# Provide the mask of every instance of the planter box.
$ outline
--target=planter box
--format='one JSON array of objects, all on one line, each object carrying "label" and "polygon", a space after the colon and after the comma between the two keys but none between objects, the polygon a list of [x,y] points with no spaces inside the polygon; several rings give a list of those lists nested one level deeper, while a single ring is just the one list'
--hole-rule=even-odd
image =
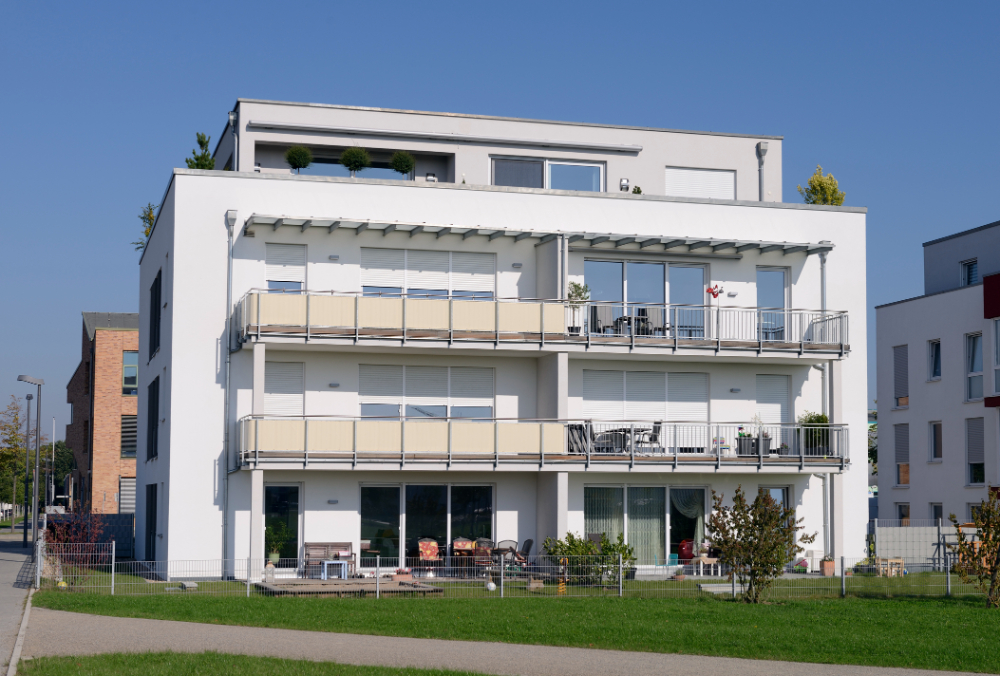
[{"label": "planter box", "polygon": [[750,437],[739,437],[736,439],[737,453],[740,456],[757,456],[757,439]]},{"label": "planter box", "polygon": [[413,579],[412,574],[392,574],[392,581],[412,581]]},{"label": "planter box", "polygon": [[830,577],[834,576],[835,572],[835,561],[820,561],[820,570],[821,574],[825,577]]}]

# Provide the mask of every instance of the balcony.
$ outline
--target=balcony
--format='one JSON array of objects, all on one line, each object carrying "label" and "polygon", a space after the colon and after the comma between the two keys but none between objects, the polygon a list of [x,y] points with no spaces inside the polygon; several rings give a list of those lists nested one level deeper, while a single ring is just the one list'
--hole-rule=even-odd
[{"label": "balcony", "polygon": [[563,468],[615,467],[656,471],[732,467],[761,470],[767,468],[842,468],[849,462],[847,425],[826,425],[621,421],[422,418],[417,419],[379,418],[247,416],[239,421],[240,464],[245,467],[281,463],[290,466],[331,465],[352,467],[382,465],[391,470],[411,464],[470,465],[531,469],[551,465]]},{"label": "balcony", "polygon": [[669,349],[696,349],[845,354],[849,349],[847,313],[810,310],[551,300],[513,299],[479,300],[399,294],[383,297],[331,292],[271,292],[256,289],[242,296],[237,309],[242,341],[271,337],[356,342],[384,339],[424,342],[504,344],[559,344],[587,349],[599,345]]}]

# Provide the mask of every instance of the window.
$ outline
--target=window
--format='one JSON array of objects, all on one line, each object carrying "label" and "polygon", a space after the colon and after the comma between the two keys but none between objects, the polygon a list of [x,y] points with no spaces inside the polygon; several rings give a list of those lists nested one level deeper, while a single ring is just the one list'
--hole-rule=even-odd
[{"label": "window", "polygon": [[968,483],[972,485],[985,484],[984,445],[984,418],[971,418],[966,420],[966,438],[968,473]]},{"label": "window", "polygon": [[908,345],[893,347],[894,389],[894,400],[896,408],[901,408],[908,407]]},{"label": "window", "polygon": [[600,163],[591,163],[569,162],[539,159],[493,158],[492,163],[492,185],[499,186],[595,192],[602,192],[604,188],[604,165]]},{"label": "window", "polygon": [[122,395],[138,395],[138,351],[123,351],[123,358]]},{"label": "window", "polygon": [[973,259],[961,263],[961,280],[962,286],[968,286],[973,285],[979,282],[978,267],[977,259]]},{"label": "window", "polygon": [[894,444],[896,472],[896,486],[909,486],[909,424],[898,424],[893,426],[894,430]]},{"label": "window", "polygon": [[146,441],[147,459],[148,461],[158,456],[158,435],[159,413],[159,376],[149,384],[147,392],[147,415],[146,428],[147,436]]},{"label": "window", "polygon": [[983,367],[982,334],[976,334],[966,335],[966,360],[967,376],[966,399],[972,401],[983,398]]},{"label": "window", "polygon": [[272,291],[300,291],[304,288],[306,280],[306,246],[300,245],[278,244],[266,243],[265,266],[267,288]]},{"label": "window", "polygon": [[264,485],[264,521],[265,529],[271,529],[284,527],[288,536],[279,550],[279,557],[278,568],[294,568],[298,566],[299,550],[299,487],[294,485]]},{"label": "window", "polygon": [[930,505],[931,509],[931,517],[934,521],[939,523],[943,521],[943,506],[939,503],[933,503]]},{"label": "window", "polygon": [[590,486],[584,488],[584,535],[589,538],[594,537],[599,541],[601,535],[606,535],[609,540],[615,541],[619,534],[624,534],[624,501],[623,488],[619,486],[613,487],[596,487]]},{"label": "window", "polygon": [[[404,488],[405,502],[405,557],[419,557],[419,541],[425,539],[435,540],[439,547],[439,555],[444,555],[448,550],[448,544],[458,538],[476,539],[480,538],[493,539],[493,487],[488,485],[470,486],[439,484],[433,485],[406,484]],[[362,512],[362,524],[366,519],[366,514]]]},{"label": "window", "polygon": [[157,515],[157,483],[146,484],[144,509],[145,511],[145,542],[144,555],[146,561],[156,561],[156,548],[158,520]]},{"label": "window", "polygon": [[729,170],[699,169],[667,167],[665,171],[665,195],[679,197],[706,198],[729,200],[736,200],[736,172]]},{"label": "window", "polygon": [[967,510],[969,522],[974,522],[982,505],[981,503],[967,503],[968,510]]},{"label": "window", "polygon": [[137,415],[121,415],[121,443],[120,448],[122,457],[132,458],[136,457],[137,445]]},{"label": "window", "polygon": [[361,364],[359,368],[361,417],[381,417],[398,418],[401,410],[407,418],[441,418],[449,416],[467,418],[493,418],[494,402],[494,374],[491,368],[467,367],[377,365]]},{"label": "window", "polygon": [[300,362],[268,362],[265,365],[264,392],[264,414],[269,415],[292,416],[304,416],[304,364]]},{"label": "window", "polygon": [[787,272],[786,268],[764,267],[757,267],[757,307],[762,309],[758,311],[758,320],[760,327],[760,340],[769,341],[783,341],[785,336],[784,328],[785,324],[785,314],[784,310],[787,306]]},{"label": "window", "polygon": [[361,529],[360,536],[361,542],[360,555],[364,557],[373,557],[394,558],[399,556],[400,532],[400,486],[362,486],[360,512]]},{"label": "window", "polygon": [[929,437],[930,445],[930,456],[931,460],[941,460],[943,457],[943,430],[941,422],[932,422],[930,425],[930,433]]},{"label": "window", "polygon": [[161,287],[162,271],[158,271],[153,283],[150,288],[149,329],[149,350],[148,359],[152,359],[153,355],[156,353],[160,346],[161,310]]},{"label": "window", "polygon": [[119,513],[124,514],[130,514],[135,512],[136,494],[136,479],[133,477],[119,477]]},{"label": "window", "polygon": [[929,380],[939,380],[941,377],[941,344],[940,340],[933,340],[928,342],[929,370]]},{"label": "window", "polygon": [[762,487],[759,489],[767,494],[780,506],[784,508],[789,507],[788,494],[788,487]]},{"label": "window", "polygon": [[907,525],[910,518],[910,507],[909,503],[897,503],[896,506],[897,519],[905,523],[901,523],[901,525]]},{"label": "window", "polygon": [[364,296],[399,297],[404,291],[411,296],[430,298],[446,298],[450,295],[454,297],[478,299],[492,299],[495,291],[496,263],[494,254],[482,253],[435,251],[371,248],[361,248],[361,281]]}]

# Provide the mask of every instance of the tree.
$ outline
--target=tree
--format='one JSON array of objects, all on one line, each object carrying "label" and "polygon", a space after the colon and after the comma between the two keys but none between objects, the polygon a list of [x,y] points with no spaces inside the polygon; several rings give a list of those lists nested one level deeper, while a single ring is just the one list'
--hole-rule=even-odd
[{"label": "tree", "polygon": [[878,468],[878,440],[877,423],[870,423],[868,426],[868,460],[872,467],[872,474],[877,476]]},{"label": "tree", "polygon": [[752,504],[748,503],[742,487],[738,485],[731,508],[723,506],[723,495],[713,491],[713,512],[708,521],[709,538],[713,546],[721,551],[720,562],[729,566],[743,589],[743,602],[758,603],[787,564],[804,550],[798,543],[810,544],[815,540],[816,534],[799,536],[802,520],[795,520],[795,510],[777,503],[766,490],[761,489]]},{"label": "tree", "polygon": [[805,190],[799,185],[796,190],[802,195],[806,204],[829,205],[840,206],[844,204],[845,193],[839,190],[838,183],[832,174],[823,175],[822,166],[818,165],[816,171],[809,179]]},{"label": "tree", "polygon": [[415,170],[415,159],[411,154],[405,151],[395,151],[390,159],[390,168],[405,177],[410,175]]},{"label": "tree", "polygon": [[285,162],[299,174],[301,169],[306,168],[311,165],[313,158],[311,151],[307,147],[299,145],[294,145],[289,147],[285,154]]},{"label": "tree", "polygon": [[141,239],[132,243],[135,247],[136,251],[144,250],[148,240],[155,221],[156,211],[159,205],[154,205],[149,202],[141,211],[138,217],[141,221],[143,234]]},{"label": "tree", "polygon": [[0,412],[0,501],[15,504],[22,504],[24,496],[23,480],[24,474],[24,417],[21,400],[12,395],[6,409]]},{"label": "tree", "polygon": [[371,160],[367,151],[363,148],[356,146],[345,149],[341,155],[340,160],[341,164],[350,171],[351,177],[355,177],[356,173],[371,166]]},{"label": "tree", "polygon": [[955,548],[958,559],[955,568],[964,583],[968,583],[974,579],[979,589],[986,594],[986,608],[1000,608],[1000,493],[992,487],[988,491],[987,498],[982,501],[979,507],[972,510],[974,532],[961,528],[955,514],[950,514],[949,519],[956,528],[957,534],[957,544]]},{"label": "tree", "polygon": [[196,169],[213,170],[215,165],[215,161],[209,150],[210,137],[198,132],[196,135],[197,143],[201,151],[192,150],[192,157],[185,159],[188,169]]}]

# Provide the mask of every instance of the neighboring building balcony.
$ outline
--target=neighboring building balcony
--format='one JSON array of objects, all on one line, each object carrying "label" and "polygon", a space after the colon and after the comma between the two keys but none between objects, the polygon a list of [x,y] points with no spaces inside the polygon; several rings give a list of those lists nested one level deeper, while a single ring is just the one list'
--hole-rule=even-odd
[{"label": "neighboring building balcony", "polygon": [[239,421],[239,459],[242,466],[270,466],[275,468],[334,467],[398,469],[405,466],[436,464],[444,467],[530,469],[556,466],[562,469],[686,470],[704,472],[708,468],[751,471],[770,470],[842,470],[849,461],[847,425],[826,425],[625,421],[428,418],[355,418],[324,416],[246,416]]},{"label": "neighboring building balcony", "polygon": [[359,341],[392,340],[435,343],[478,343],[494,346],[561,344],[587,350],[600,345],[636,348],[736,350],[805,353],[835,353],[841,355],[849,351],[848,313],[811,310],[582,301],[444,297],[410,294],[374,296],[357,293],[250,290],[240,299],[237,310],[242,341],[282,337],[307,341]]}]

